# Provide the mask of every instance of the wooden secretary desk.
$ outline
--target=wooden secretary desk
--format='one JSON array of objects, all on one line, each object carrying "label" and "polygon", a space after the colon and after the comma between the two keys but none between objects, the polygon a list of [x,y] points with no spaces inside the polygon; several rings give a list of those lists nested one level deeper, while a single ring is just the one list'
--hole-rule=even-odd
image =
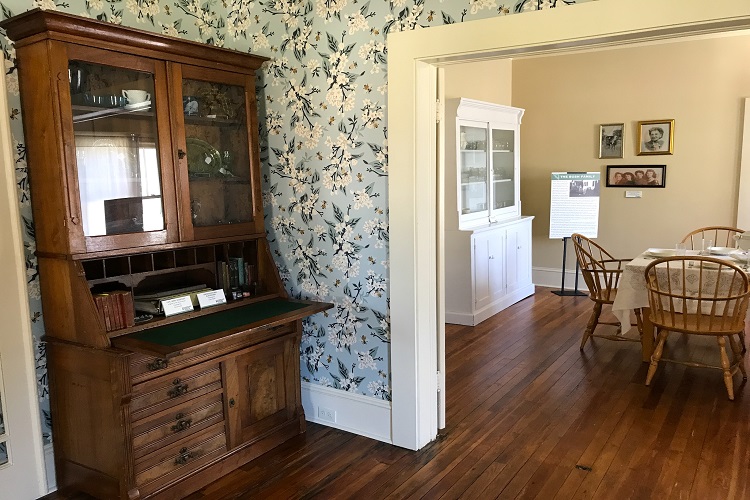
[{"label": "wooden secretary desk", "polygon": [[[299,348],[303,317],[328,309],[332,304],[288,299],[273,261],[264,229],[260,181],[255,73],[265,58],[50,11],[33,10],[0,23],[16,48],[46,335],[57,484],[61,489],[75,488],[101,498],[181,498],[306,429],[300,395]],[[185,296],[205,290],[227,290],[228,302],[174,315],[164,314],[171,295]]]}]

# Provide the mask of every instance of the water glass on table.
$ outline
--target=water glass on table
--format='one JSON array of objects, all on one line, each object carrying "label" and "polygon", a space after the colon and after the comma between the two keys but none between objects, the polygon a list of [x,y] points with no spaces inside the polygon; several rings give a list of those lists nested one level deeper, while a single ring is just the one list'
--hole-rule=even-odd
[{"label": "water glass on table", "polygon": [[704,238],[702,241],[701,251],[701,255],[709,255],[710,253],[709,249],[714,246],[713,245],[713,240]]},{"label": "water glass on table", "polygon": [[686,255],[687,249],[687,244],[683,242],[681,242],[675,244],[675,254],[678,256],[682,256]]}]

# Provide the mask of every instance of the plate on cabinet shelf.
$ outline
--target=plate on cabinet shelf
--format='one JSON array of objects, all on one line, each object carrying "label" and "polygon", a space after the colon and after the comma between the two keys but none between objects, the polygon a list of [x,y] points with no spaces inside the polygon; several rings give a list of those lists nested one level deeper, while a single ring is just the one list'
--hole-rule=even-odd
[{"label": "plate on cabinet shelf", "polygon": [[218,150],[208,143],[200,139],[192,137],[187,137],[186,141],[188,168],[188,172],[193,175],[204,176],[209,176],[217,173],[222,166],[221,156]]}]

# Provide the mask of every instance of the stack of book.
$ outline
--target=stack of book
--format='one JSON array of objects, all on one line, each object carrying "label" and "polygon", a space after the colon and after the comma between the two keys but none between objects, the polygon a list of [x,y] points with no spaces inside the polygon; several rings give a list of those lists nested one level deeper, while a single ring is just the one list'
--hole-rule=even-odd
[{"label": "stack of book", "polygon": [[227,262],[221,261],[217,262],[218,267],[217,271],[219,286],[226,292],[242,289],[254,284],[256,282],[255,271],[255,266],[245,262],[244,258],[240,257],[230,257]]},{"label": "stack of book", "polygon": [[134,303],[132,295],[129,291],[118,290],[109,292],[92,294],[101,319],[105,326],[106,331],[110,331],[130,327],[134,325]]}]

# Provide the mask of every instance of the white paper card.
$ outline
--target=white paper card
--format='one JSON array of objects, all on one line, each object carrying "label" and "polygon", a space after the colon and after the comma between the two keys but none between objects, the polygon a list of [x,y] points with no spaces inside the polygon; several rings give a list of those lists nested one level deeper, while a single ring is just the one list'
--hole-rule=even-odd
[{"label": "white paper card", "polygon": [[175,298],[162,300],[161,304],[166,317],[173,315],[192,311],[194,310],[190,295],[178,297]]},{"label": "white paper card", "polygon": [[212,290],[196,294],[200,305],[201,309],[212,306],[226,303],[226,298],[223,290]]}]

